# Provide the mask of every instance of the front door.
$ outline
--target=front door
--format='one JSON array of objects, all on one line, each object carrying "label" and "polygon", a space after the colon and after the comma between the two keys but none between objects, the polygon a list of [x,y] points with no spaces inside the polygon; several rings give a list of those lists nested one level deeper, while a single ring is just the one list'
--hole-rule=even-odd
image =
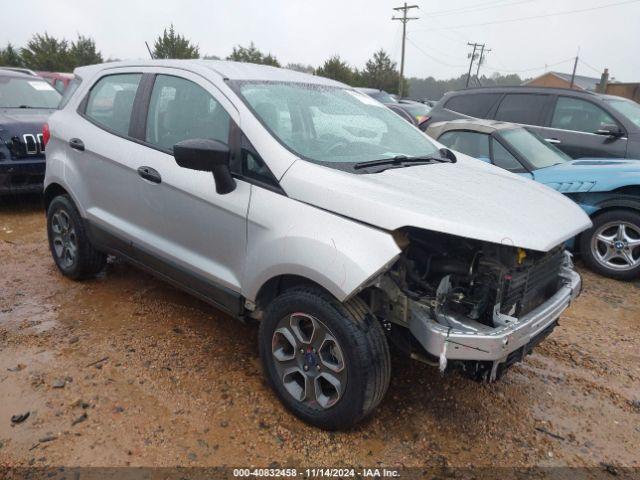
[{"label": "front door", "polygon": [[586,100],[571,97],[559,96],[555,105],[549,126],[539,132],[542,137],[573,158],[594,157],[625,158],[627,148],[627,137],[617,138],[599,134],[596,132],[604,125],[619,125],[611,116],[596,104]]},{"label": "front door", "polygon": [[[148,213],[144,228],[148,233],[147,242],[143,247],[175,269],[174,276],[184,272],[186,278],[201,287],[208,283],[217,285],[231,293],[241,291],[240,284],[246,251],[246,225],[251,185],[241,180],[237,180],[237,187],[233,192],[223,195],[217,194],[212,173],[190,170],[178,166],[173,156],[173,146],[183,140],[197,138],[212,139],[228,143],[231,121],[238,123],[238,115],[233,105],[208,82],[197,75],[172,70],[156,75],[149,102],[143,141],[139,148],[145,150],[138,160],[140,172],[138,186],[142,203]],[[224,296],[218,299],[221,306],[227,307]],[[206,293],[210,298],[215,293]]]}]

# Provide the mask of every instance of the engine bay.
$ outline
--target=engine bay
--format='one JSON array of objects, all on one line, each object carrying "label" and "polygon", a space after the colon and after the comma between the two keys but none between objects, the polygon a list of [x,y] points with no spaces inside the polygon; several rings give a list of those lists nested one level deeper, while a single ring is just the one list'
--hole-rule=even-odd
[{"label": "engine bay", "polygon": [[407,301],[417,302],[429,310],[432,317],[444,325],[475,327],[483,326],[493,328],[512,322],[545,301],[557,291],[560,279],[559,274],[563,259],[563,250],[561,245],[548,252],[539,252],[503,245],[473,240],[417,229],[406,229],[396,233],[396,241],[403,251],[396,264],[379,279],[369,299],[373,312],[390,322],[402,325],[407,323]]}]

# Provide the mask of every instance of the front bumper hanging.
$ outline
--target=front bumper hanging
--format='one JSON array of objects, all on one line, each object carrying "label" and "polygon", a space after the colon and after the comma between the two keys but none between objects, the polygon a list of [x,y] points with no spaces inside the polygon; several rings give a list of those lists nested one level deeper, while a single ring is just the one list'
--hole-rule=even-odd
[{"label": "front bumper hanging", "polygon": [[581,278],[569,261],[562,269],[560,274],[563,280],[563,285],[551,298],[511,324],[497,327],[484,326],[480,330],[475,323],[474,328],[465,329],[462,325],[454,328],[443,325],[434,320],[425,307],[417,302],[410,302],[409,329],[422,346],[429,354],[440,358],[441,370],[445,370],[448,360],[486,362],[492,363],[489,380],[495,379],[501,366],[505,367],[521,359],[552,330],[561,314],[580,293],[582,285]]}]

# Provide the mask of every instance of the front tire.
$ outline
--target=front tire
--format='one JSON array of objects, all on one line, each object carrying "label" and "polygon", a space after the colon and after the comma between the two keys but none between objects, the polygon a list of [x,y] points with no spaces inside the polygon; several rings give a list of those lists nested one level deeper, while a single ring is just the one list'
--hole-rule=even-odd
[{"label": "front tire", "polygon": [[52,200],[47,210],[47,229],[49,244],[52,256],[59,270],[66,276],[75,280],[93,277],[103,269],[106,263],[106,255],[96,250],[90,242],[80,215],[69,195],[59,195]]},{"label": "front tire", "polygon": [[617,209],[605,212],[596,216],[592,219],[593,227],[582,234],[580,238],[580,251],[586,264],[594,271],[608,277],[620,280],[631,280],[640,276],[640,214],[630,210]]},{"label": "front tire", "polygon": [[261,322],[259,335],[260,353],[265,373],[272,387],[283,404],[298,417],[309,424],[328,430],[347,429],[363,419],[375,409],[385,395],[390,380],[390,356],[387,342],[380,323],[369,313],[362,299],[354,298],[342,304],[322,290],[309,287],[299,287],[284,292],[269,305]]}]

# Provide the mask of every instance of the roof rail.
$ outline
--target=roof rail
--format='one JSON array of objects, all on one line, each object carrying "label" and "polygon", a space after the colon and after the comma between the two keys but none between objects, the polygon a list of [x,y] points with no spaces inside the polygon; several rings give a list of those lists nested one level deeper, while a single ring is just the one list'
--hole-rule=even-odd
[{"label": "roof rail", "polygon": [[516,90],[530,90],[534,89],[543,90],[555,90],[594,95],[598,95],[598,92],[572,88],[564,87],[536,86],[532,85],[491,85],[493,86],[470,87],[457,90],[453,90],[446,93],[457,93],[467,91],[489,90],[493,89]]},{"label": "roof rail", "polygon": [[0,66],[0,70],[8,70],[17,72],[33,76],[38,76],[38,74],[34,71],[30,69],[17,67],[12,67]]}]

